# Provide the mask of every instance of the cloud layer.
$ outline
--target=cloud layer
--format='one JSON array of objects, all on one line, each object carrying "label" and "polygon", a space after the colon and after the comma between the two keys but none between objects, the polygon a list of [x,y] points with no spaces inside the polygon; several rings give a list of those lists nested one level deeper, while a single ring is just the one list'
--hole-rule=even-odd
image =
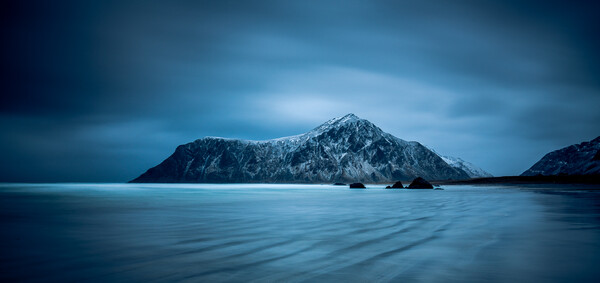
[{"label": "cloud layer", "polygon": [[600,57],[600,23],[594,12],[600,8],[595,2],[571,4],[560,1],[367,1],[224,1],[139,2],[105,1],[94,4],[68,1],[61,3],[2,3],[2,25],[4,89],[0,109],[0,152],[5,160],[0,168],[0,181],[127,181],[164,159],[179,145],[207,135],[254,139],[266,139],[305,132],[328,119],[352,112],[400,138],[419,141],[444,154],[462,157],[497,175],[515,175],[524,171],[548,151],[600,136]]}]

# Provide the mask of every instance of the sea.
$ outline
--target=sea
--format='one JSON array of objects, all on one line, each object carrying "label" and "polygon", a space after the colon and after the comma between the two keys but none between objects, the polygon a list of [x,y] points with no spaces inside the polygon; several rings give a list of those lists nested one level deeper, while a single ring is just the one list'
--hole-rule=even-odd
[{"label": "sea", "polygon": [[490,282],[600,282],[600,188],[586,185],[471,186],[462,185],[445,185],[442,190],[385,190],[383,185],[367,185],[367,189],[350,189],[346,186],[319,185],[243,184],[132,184],[69,183],[65,184],[0,184],[0,281],[5,282]]}]

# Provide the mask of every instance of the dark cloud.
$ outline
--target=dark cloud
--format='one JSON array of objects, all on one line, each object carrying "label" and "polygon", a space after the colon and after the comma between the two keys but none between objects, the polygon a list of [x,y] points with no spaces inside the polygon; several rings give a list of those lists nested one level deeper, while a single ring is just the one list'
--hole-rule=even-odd
[{"label": "dark cloud", "polygon": [[0,168],[0,181],[127,181],[172,153],[176,145],[209,135],[256,139],[265,139],[305,132],[327,119],[353,112],[401,138],[420,141],[445,154],[463,157],[498,175],[519,174],[549,150],[596,137],[599,133],[600,78],[600,24],[596,14],[600,5],[595,2],[565,3],[561,1],[346,1],[140,1],[64,2],[6,1],[1,2],[3,93],[0,103],[0,152],[5,160]]}]

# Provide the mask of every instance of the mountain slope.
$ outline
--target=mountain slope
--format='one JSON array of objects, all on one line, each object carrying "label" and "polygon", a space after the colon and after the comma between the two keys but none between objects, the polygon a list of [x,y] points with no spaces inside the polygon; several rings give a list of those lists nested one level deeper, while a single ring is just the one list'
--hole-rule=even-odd
[{"label": "mountain slope", "polygon": [[591,141],[573,145],[548,153],[542,159],[536,163],[529,169],[524,172],[521,176],[548,175],[583,175],[600,174],[600,136]]},{"label": "mountain slope", "polygon": [[430,180],[461,179],[470,178],[463,170],[451,167],[436,154],[417,142],[408,142],[386,133],[370,122],[351,114],[341,117],[335,118],[304,134],[264,141],[254,141],[207,137],[178,147],[173,154],[157,166],[150,169],[131,182],[196,182],[211,183],[246,182],[305,183],[358,182],[369,183],[411,179],[420,176]]},{"label": "mountain slope", "polygon": [[484,170],[477,166],[469,162],[457,157],[444,156],[440,155],[441,158],[449,165],[455,168],[463,170],[464,172],[468,174],[470,178],[478,178],[493,177],[493,175]]},{"label": "mountain slope", "polygon": [[457,157],[446,156],[438,153],[437,151],[430,147],[427,147],[436,154],[449,165],[454,168],[459,169],[463,171],[468,174],[470,178],[482,178],[493,177],[493,175],[484,170],[477,166],[469,162]]}]

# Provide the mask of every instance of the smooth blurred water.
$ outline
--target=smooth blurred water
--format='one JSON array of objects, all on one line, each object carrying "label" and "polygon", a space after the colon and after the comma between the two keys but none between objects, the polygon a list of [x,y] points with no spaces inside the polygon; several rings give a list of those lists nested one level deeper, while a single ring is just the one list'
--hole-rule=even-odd
[{"label": "smooth blurred water", "polygon": [[191,281],[215,282],[226,281],[292,282],[303,281],[492,282],[596,282],[600,276],[600,197],[599,191],[570,187],[538,188],[446,186],[444,190],[385,190],[380,186],[371,186],[366,190],[353,190],[346,187],[319,185],[268,185],[231,184],[225,185],[115,184],[0,184],[0,281]]}]

